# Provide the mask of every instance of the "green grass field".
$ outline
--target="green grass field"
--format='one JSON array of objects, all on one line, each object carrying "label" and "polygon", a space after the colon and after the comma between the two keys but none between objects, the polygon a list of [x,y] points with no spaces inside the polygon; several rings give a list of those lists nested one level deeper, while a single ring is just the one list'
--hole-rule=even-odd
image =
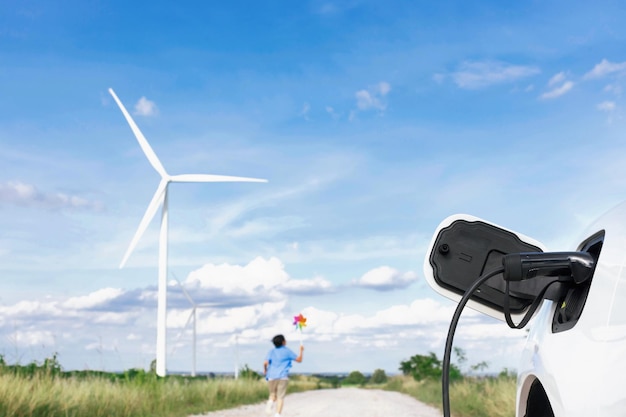
[{"label": "green grass field", "polygon": [[[487,378],[481,379],[467,378],[451,383],[450,388],[450,405],[453,416],[458,417],[515,417],[516,378],[502,376],[497,378]],[[396,376],[391,379],[381,388],[405,393],[425,403],[442,409],[441,381],[437,379],[428,379],[421,381],[416,381],[410,376]]]},{"label": "green grass field", "polygon": [[[218,378],[169,376],[162,378],[143,370],[130,370],[123,373],[111,373],[84,371],[63,372],[54,358],[41,365],[37,364],[8,366],[0,362],[0,417],[73,417],[86,416],[95,417],[124,416],[143,417],[172,417],[185,416],[261,402],[267,398],[267,385],[256,373],[249,373],[248,377],[235,380],[231,378]],[[315,378],[294,375],[289,386],[289,392],[328,388],[331,384]]]},{"label": "green grass field", "polygon": [[[0,359],[0,417],[80,417],[84,416],[97,417],[114,416],[127,417],[180,417],[261,402],[267,398],[267,384],[253,370],[246,373],[246,377],[240,379],[172,376],[160,378],[153,373],[135,369],[119,373],[84,371],[62,372],[55,357],[38,364],[8,366]],[[502,377],[481,379],[464,378],[451,384],[450,396],[452,412],[455,417],[513,417],[515,402],[515,378]],[[423,402],[441,408],[441,385],[439,379],[426,379],[419,382],[408,376],[396,376],[390,378],[384,383],[373,384],[371,380],[359,380],[358,386],[397,391],[410,395]],[[321,377],[292,375],[289,387],[289,392],[341,387],[342,384],[354,386],[348,377],[339,382],[337,377]]]}]

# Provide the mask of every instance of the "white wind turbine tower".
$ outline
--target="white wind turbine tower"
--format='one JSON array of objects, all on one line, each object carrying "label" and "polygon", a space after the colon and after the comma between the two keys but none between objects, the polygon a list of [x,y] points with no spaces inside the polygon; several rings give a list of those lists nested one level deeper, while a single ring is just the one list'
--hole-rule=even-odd
[{"label": "white wind turbine tower", "polygon": [[234,372],[235,379],[238,379],[239,373],[239,348],[238,337],[239,337],[236,333],[235,338],[235,342],[236,346],[235,351],[235,374]]},{"label": "white wind turbine tower", "polygon": [[119,107],[140,145],[149,162],[160,175],[161,180],[158,186],[120,265],[122,269],[160,206],[162,207],[159,244],[158,279],[157,324],[156,359],[156,373],[160,376],[166,376],[166,302],[168,234],[168,185],[172,182],[267,182],[267,180],[261,179],[218,175],[198,174],[169,175],[166,171],[153,150],[113,90],[109,88],[109,92]]}]

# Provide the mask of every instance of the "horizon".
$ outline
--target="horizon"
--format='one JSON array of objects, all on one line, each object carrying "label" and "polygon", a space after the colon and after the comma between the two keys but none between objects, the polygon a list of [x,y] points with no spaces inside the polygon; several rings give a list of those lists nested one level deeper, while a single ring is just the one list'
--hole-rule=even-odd
[{"label": "horizon", "polygon": [[[302,338],[306,348],[298,372],[327,372],[340,364],[350,370],[392,372],[413,354],[441,353],[455,304],[429,289],[422,270],[427,248],[437,225],[451,214],[467,213],[531,237],[555,251],[572,250],[583,238],[586,225],[624,199],[624,90],[626,86],[625,9],[611,0],[592,4],[482,1],[435,4],[396,0],[382,4],[369,0],[307,0],[297,3],[161,4],[113,0],[103,3],[33,1],[6,5],[1,13],[0,54],[2,60],[0,114],[0,274],[0,353],[10,363],[26,363],[58,353],[63,369],[147,368],[156,355],[156,302],[159,220],[152,220],[124,268],[118,268],[160,180],[107,89],[113,88],[169,174],[209,174],[267,178],[269,183],[172,184],[169,189],[169,258],[167,306],[167,369],[192,370],[191,304],[177,285],[178,279],[197,305],[197,372],[234,370],[237,363],[259,368],[275,334],[284,333],[293,348]],[[516,368],[526,333],[467,309],[458,326],[454,344],[466,352],[468,365],[486,361],[491,372]],[[298,335],[291,322],[298,313],[307,317],[307,327]]]}]

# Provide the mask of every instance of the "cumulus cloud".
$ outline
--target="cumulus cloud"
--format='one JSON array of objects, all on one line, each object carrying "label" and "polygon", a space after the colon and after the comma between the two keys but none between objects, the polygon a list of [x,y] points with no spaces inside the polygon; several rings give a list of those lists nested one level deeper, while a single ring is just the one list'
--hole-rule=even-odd
[{"label": "cumulus cloud", "polygon": [[10,182],[0,183],[0,203],[7,203],[19,206],[28,207],[34,207],[48,209],[66,209],[89,210],[99,211],[103,209],[102,202],[92,201],[82,197],[59,192],[55,193],[45,193],[38,190],[36,186],[18,181],[8,181]]},{"label": "cumulus cloud", "polygon": [[45,345],[50,345],[54,344],[54,336],[51,331],[43,330],[34,330],[32,331],[17,331],[12,334],[12,342],[18,345],[25,347],[31,347]]},{"label": "cumulus cloud", "polygon": [[[433,299],[418,299],[407,305],[397,305],[375,312],[371,315],[355,314],[345,314],[322,310],[312,307],[304,308],[303,313],[307,318],[307,332],[314,334],[316,338],[323,338],[327,340],[333,340],[350,337],[354,339],[360,335],[369,337],[373,334],[390,334],[401,337],[413,337],[416,331],[423,332],[433,326],[437,326],[448,323],[454,311],[454,306],[445,306]],[[468,309],[467,316],[475,316],[479,314]]]},{"label": "cumulus cloud", "polygon": [[[224,307],[238,307],[282,300],[288,295],[319,295],[331,293],[337,291],[331,282],[322,277],[315,277],[311,279],[292,279],[286,271],[284,265],[278,258],[272,257],[268,259],[257,257],[245,266],[225,264],[218,265],[212,264],[207,264],[191,272],[182,284],[187,291],[192,295],[194,302]],[[173,304],[179,306],[187,306],[188,302],[181,291],[173,287],[170,293],[170,298]]]},{"label": "cumulus cloud", "polygon": [[24,300],[13,305],[0,307],[0,315],[5,319],[17,324],[34,322],[45,323],[54,321],[70,323],[74,325],[83,325],[87,323],[101,323],[110,324],[129,323],[137,316],[143,305],[135,303],[128,303],[124,309],[113,309],[107,310],[111,305],[110,301],[119,298],[119,296],[110,296],[108,289],[97,291],[89,295],[81,297],[72,297],[64,301],[54,300],[36,301]]},{"label": "cumulus cloud", "polygon": [[281,291],[287,294],[310,295],[317,295],[331,293],[336,291],[336,289],[331,282],[321,277],[317,277],[307,280],[290,280],[283,284],[279,287]]},{"label": "cumulus cloud", "polygon": [[159,113],[156,104],[152,101],[148,100],[147,98],[142,96],[135,105],[134,110],[135,108],[134,114],[142,116],[153,116]]},{"label": "cumulus cloud", "polygon": [[586,79],[595,79],[602,78],[608,75],[615,73],[619,73],[626,72],[626,62],[619,63],[615,63],[611,62],[604,58],[600,63],[596,64],[593,69],[585,74],[583,78]]},{"label": "cumulus cloud", "polygon": [[29,318],[50,317],[57,317],[62,315],[63,311],[59,306],[57,302],[53,301],[25,300],[22,300],[11,306],[0,306],[0,315],[3,319],[12,320],[21,318],[25,319]]},{"label": "cumulus cloud", "polygon": [[[292,323],[292,316],[301,312],[308,318],[307,326],[301,337],[309,344],[322,344],[331,342],[341,350],[355,349],[361,354],[368,354],[374,351],[384,353],[392,347],[396,356],[400,348],[409,355],[415,349],[425,349],[429,346],[439,347],[445,338],[445,332],[455,307],[453,303],[431,299],[418,299],[406,304],[377,306],[362,312],[341,303],[335,307],[293,306],[306,298],[301,297],[334,291],[331,281],[319,276],[308,279],[292,279],[279,259],[259,257],[244,265],[206,265],[191,272],[183,283],[198,304],[196,311],[197,346],[204,355],[223,364],[225,355],[232,354],[234,344],[253,346],[256,352],[261,345],[269,348],[269,341],[274,334],[283,333],[290,340],[297,338]],[[149,363],[154,354],[156,291],[154,287],[136,289],[103,288],[83,295],[57,299],[47,298],[42,301],[22,301],[10,306],[0,305],[0,336],[11,339],[19,347],[55,344],[63,355],[84,355],[73,364],[80,366],[90,358],[92,365],[101,361],[110,345],[117,358],[137,357],[138,365]],[[191,303],[184,298],[181,290],[170,286],[168,290],[167,326],[169,355],[172,347],[179,350],[190,349],[192,326],[186,326],[191,312]],[[463,315],[465,322],[459,333],[460,342],[501,339],[503,324],[486,326],[482,315],[468,309]],[[413,273],[401,273],[386,265],[369,271],[358,280],[364,286],[382,290],[388,287],[404,288],[416,279]],[[197,299],[204,297],[215,299],[216,304],[200,306]],[[230,302],[237,297],[246,304],[235,305]],[[341,288],[348,292],[356,287]],[[363,292],[354,290],[352,296]]]},{"label": "cumulus cloud", "polygon": [[[254,305],[223,310],[200,310],[198,316],[197,331],[202,334],[229,334],[235,331],[240,331],[247,329],[273,325],[277,317],[283,317],[282,314],[286,304],[284,300],[283,301],[264,303]],[[282,320],[287,323],[289,320]]]},{"label": "cumulus cloud", "polygon": [[124,293],[121,289],[113,288],[105,288],[93,292],[85,296],[73,297],[70,298],[62,304],[65,307],[75,309],[79,309],[92,308],[101,305],[118,297]]},{"label": "cumulus cloud", "polygon": [[289,276],[285,270],[283,264],[279,259],[274,257],[267,259],[258,257],[244,266],[225,264],[217,265],[211,264],[207,264],[200,268],[191,272],[184,284],[194,287],[219,291],[225,294],[239,293],[250,294],[258,294],[259,291],[269,291],[289,280]]},{"label": "cumulus cloud", "polygon": [[512,65],[504,62],[490,61],[477,62],[473,61],[466,61],[461,64],[459,69],[450,76],[458,87],[465,89],[478,89],[498,84],[511,82],[537,74],[540,72],[539,68],[532,66],[528,66]]},{"label": "cumulus cloud", "polygon": [[402,273],[388,266],[383,266],[370,270],[358,279],[353,281],[354,285],[365,288],[369,288],[379,291],[388,291],[401,288],[405,288],[417,280],[417,275],[413,272]]}]

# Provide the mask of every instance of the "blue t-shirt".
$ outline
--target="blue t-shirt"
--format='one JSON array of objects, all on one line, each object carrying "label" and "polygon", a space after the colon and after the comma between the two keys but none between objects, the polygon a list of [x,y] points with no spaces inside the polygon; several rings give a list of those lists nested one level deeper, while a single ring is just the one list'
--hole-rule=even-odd
[{"label": "blue t-shirt", "polygon": [[296,359],[297,355],[291,350],[284,346],[276,348],[269,351],[266,358],[269,364],[266,376],[266,380],[283,379],[287,379],[289,371],[292,365],[292,360]]}]

